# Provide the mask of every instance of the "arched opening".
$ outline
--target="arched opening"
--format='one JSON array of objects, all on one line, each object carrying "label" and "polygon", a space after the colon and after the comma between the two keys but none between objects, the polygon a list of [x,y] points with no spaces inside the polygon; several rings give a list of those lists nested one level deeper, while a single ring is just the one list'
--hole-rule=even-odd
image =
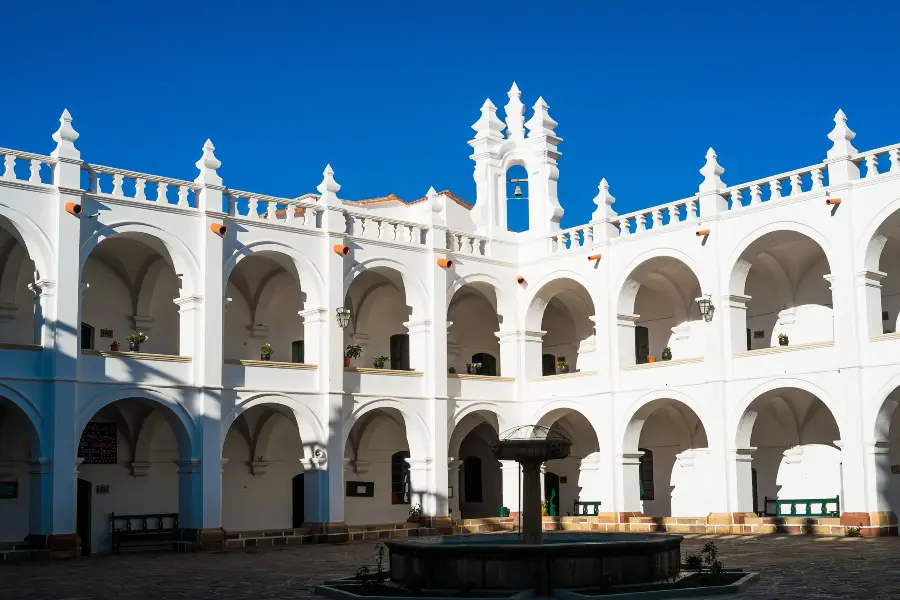
[{"label": "arched opening", "polygon": [[344,345],[359,345],[362,351],[360,358],[354,360],[352,366],[361,367],[373,367],[375,358],[386,357],[391,368],[402,370],[423,370],[425,357],[411,338],[411,331],[414,327],[412,302],[408,297],[402,273],[389,267],[380,266],[363,270],[350,283],[345,299],[345,306],[353,311],[350,325],[344,329]]},{"label": "arched opening", "polygon": [[866,305],[869,336],[898,332],[900,325],[900,210],[888,216],[873,235],[866,250],[865,261],[866,270],[863,274],[866,279]]},{"label": "arched opening", "polygon": [[5,218],[0,217],[0,344],[41,344],[37,323],[41,317],[36,312],[40,308],[34,293],[28,288],[38,277],[35,266],[30,257],[27,249],[15,227]]},{"label": "arched opening", "polygon": [[[164,527],[174,527],[176,515],[183,517],[182,510],[190,510],[190,499],[179,494],[179,461],[190,461],[191,453],[189,435],[183,424],[169,407],[145,398],[124,398],[104,406],[88,422],[79,437],[78,456],[82,461],[78,469],[79,484],[77,524],[85,529],[77,532],[87,542],[92,553],[109,553],[112,548],[110,515],[170,515],[163,519]],[[157,524],[154,518],[149,521],[151,528]],[[139,522],[133,522],[132,527],[139,527]]]},{"label": "arched opening", "polygon": [[[507,491],[504,485],[504,475],[499,461],[495,457],[491,447],[499,442],[498,432],[500,425],[497,415],[488,411],[475,411],[462,418],[450,434],[448,453],[450,458],[449,485],[452,490],[449,500],[450,513],[456,518],[466,519],[495,517],[500,516],[500,507],[517,505],[518,486],[514,485]],[[504,497],[508,491],[513,495]]]},{"label": "arched opening", "polygon": [[39,516],[32,513],[32,479],[30,475],[29,461],[40,457],[37,431],[27,414],[11,401],[0,395],[0,541],[22,541],[32,531],[38,531],[35,520]]},{"label": "arched opening", "polygon": [[874,436],[875,443],[873,448],[875,475],[876,509],[893,511],[894,515],[900,515],[900,475],[897,471],[896,465],[900,465],[900,410],[897,409],[900,404],[900,386],[891,391],[885,399],[876,417]]},{"label": "arched opening", "polygon": [[[225,290],[226,304],[224,315],[224,356],[226,360],[269,360],[273,361],[303,363],[306,359],[304,319],[299,313],[306,309],[306,294],[303,290],[298,272],[290,257],[274,252],[262,252],[252,254],[238,262],[229,275]],[[263,347],[266,343],[272,352],[267,359]]]},{"label": "arched opening", "polygon": [[223,450],[222,494],[223,526],[228,531],[287,529],[301,526],[295,521],[306,514],[303,474],[306,451],[316,440],[301,440],[298,416],[289,408],[281,404],[263,403],[251,407],[241,413],[231,425],[224,439]]},{"label": "arched opening", "polygon": [[[382,408],[369,411],[356,420],[349,433],[345,449],[345,471],[346,489],[355,491],[345,497],[345,520],[350,525],[366,525],[404,522],[408,518],[411,505],[417,502],[417,493],[425,491],[416,487],[421,483],[413,480],[410,446],[407,439],[407,431],[403,414],[392,408]],[[362,495],[357,495],[355,490],[367,490]]]},{"label": "arched opening", "polygon": [[526,319],[526,328],[530,331],[543,331],[541,351],[535,352],[528,348],[526,358],[528,371],[531,377],[554,374],[543,368],[549,362],[551,356],[556,365],[555,373],[563,373],[592,370],[596,367],[595,354],[595,336],[593,319],[595,314],[594,303],[585,287],[573,279],[561,278],[546,283],[537,293],[530,304]]},{"label": "arched opening", "polygon": [[639,491],[634,496],[641,499],[643,515],[656,517],[705,516],[710,512],[707,505],[707,490],[713,483],[707,436],[703,423],[694,411],[684,403],[671,399],[657,399],[646,404],[637,410],[627,425],[623,448],[625,453],[640,458],[631,469],[626,468],[624,484]]},{"label": "arched opening", "polygon": [[646,363],[651,361],[690,358],[703,355],[703,328],[705,324],[700,315],[696,301],[702,294],[700,283],[695,273],[683,262],[673,257],[656,257],[643,262],[630,273],[620,292],[618,301],[619,325],[618,347],[621,366]]},{"label": "arched opening", "polygon": [[100,350],[111,350],[114,342],[118,342],[122,351],[129,349],[128,336],[140,332],[149,338],[140,345],[140,353],[179,355],[182,349],[179,307],[175,302],[181,295],[181,274],[176,272],[171,258],[161,241],[146,234],[125,233],[104,239],[92,249],[84,264],[82,275],[82,322],[87,323],[99,331],[94,347]]},{"label": "arched opening", "polygon": [[576,514],[576,502],[589,503],[601,502],[602,486],[600,478],[599,441],[593,426],[584,415],[574,410],[566,409],[557,409],[549,412],[539,419],[538,424],[558,431],[573,442],[569,456],[561,460],[552,460],[544,463],[543,478],[544,499],[550,506],[549,515],[564,516]]},{"label": "arched opening", "polygon": [[794,500],[831,498],[842,496],[841,455],[835,442],[840,440],[840,433],[836,420],[824,402],[808,391],[796,388],[779,388],[762,394],[751,402],[739,422],[735,446],[751,456],[755,478],[748,461],[746,468],[738,472],[738,493],[753,494],[754,486],[756,497],[738,499],[749,510],[755,502],[760,512],[774,515],[776,511],[774,500]]},{"label": "arched opening", "polygon": [[467,365],[480,365],[476,374],[492,376],[500,374],[500,346],[497,334],[500,329],[500,319],[497,312],[497,296],[495,288],[487,283],[478,282],[465,285],[455,292],[450,302],[448,313],[448,321],[451,325],[448,334],[448,367],[452,367],[457,373],[467,373]]},{"label": "arched opening", "polygon": [[779,230],[764,235],[752,242],[743,252],[733,268],[730,285],[733,351],[738,352],[766,348],[785,344],[778,335],[787,336],[787,344],[792,345],[830,341],[834,338],[832,294],[829,281],[830,269],[825,253],[818,243],[804,235],[793,231]]},{"label": "arched opening", "polygon": [[514,164],[506,170],[505,179],[507,226],[508,230],[516,233],[529,231],[529,186],[528,173],[524,165]]}]

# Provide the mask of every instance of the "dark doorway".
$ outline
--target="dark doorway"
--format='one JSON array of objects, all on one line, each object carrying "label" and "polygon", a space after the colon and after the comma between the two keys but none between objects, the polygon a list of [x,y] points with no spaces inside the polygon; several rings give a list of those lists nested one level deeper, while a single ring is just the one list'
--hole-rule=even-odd
[{"label": "dark doorway", "polygon": [[545,498],[548,502],[548,516],[559,516],[559,503],[560,485],[559,476],[554,473],[547,471],[544,475],[544,486]]},{"label": "dark doorway", "polygon": [[390,351],[391,369],[396,370],[410,370],[409,349],[409,336],[406,334],[395,334],[390,337]]},{"label": "dark doorway", "polygon": [[304,474],[302,473],[293,477],[292,482],[292,525],[295,529],[301,527],[305,521],[304,500]]},{"label": "dark doorway", "polygon": [[305,358],[304,345],[304,340],[300,340],[292,342],[292,363],[303,363]]},{"label": "dark doorway", "polygon": [[556,359],[555,355],[551,354],[542,354],[542,376],[550,376],[556,374]]},{"label": "dark doorway", "polygon": [[649,331],[646,327],[640,326],[635,326],[635,342],[636,364],[646,364],[650,355],[649,336]]},{"label": "dark doorway", "polygon": [[759,514],[758,503],[757,471],[754,467],[751,470],[751,483],[753,499],[753,505],[752,503],[753,512],[758,515]]},{"label": "dark doorway", "polygon": [[748,327],[746,330],[746,348],[749,352],[752,348],[752,333],[751,331]]},{"label": "dark doorway", "polygon": [[89,481],[79,478],[77,481],[77,493],[76,532],[81,539],[82,551],[82,556],[91,556],[91,522],[92,500],[92,485]]},{"label": "dark doorway", "polygon": [[86,323],[82,322],[81,325],[81,338],[80,349],[84,350],[86,349],[94,349],[94,327]]},{"label": "dark doorway", "polygon": [[479,374],[489,376],[497,376],[496,359],[493,355],[486,353],[477,353],[472,356],[472,363],[481,363],[481,369]]}]

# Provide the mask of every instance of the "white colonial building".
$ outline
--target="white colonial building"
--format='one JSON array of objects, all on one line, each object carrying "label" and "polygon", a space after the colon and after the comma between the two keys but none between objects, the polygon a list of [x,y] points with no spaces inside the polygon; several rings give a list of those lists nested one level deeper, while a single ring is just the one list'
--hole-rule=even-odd
[{"label": "white colonial building", "polygon": [[[193,182],[89,163],[81,157],[71,115],[64,111],[50,156],[0,148],[5,163],[0,178],[0,540],[65,540],[77,532],[95,553],[110,550],[110,514],[178,513],[180,528],[201,532],[287,530],[307,524],[325,531],[404,522],[416,503],[432,521],[490,517],[518,509],[518,468],[494,460],[489,447],[506,428],[527,423],[555,426],[574,441],[572,457],[546,464],[545,491],[561,517],[600,505],[595,522],[621,529],[688,524],[744,530],[774,523],[764,518],[789,511],[882,533],[894,530],[900,502],[900,424],[900,333],[900,144],[860,153],[842,111],[837,113],[821,163],[734,186],[727,185],[713,149],[707,153],[698,189],[687,197],[619,216],[607,180],[601,180],[591,223],[561,231],[557,126],[539,98],[527,123],[519,90],[513,85],[502,122],[488,99],[474,128],[475,200],[471,205],[447,190],[408,203],[394,196],[358,201],[342,199],[331,167],[314,193],[284,199],[227,187],[211,142],[205,143]],[[506,227],[511,168],[523,173],[530,228],[515,234]],[[132,353],[125,338],[137,330],[150,338]],[[344,363],[346,346],[360,345],[362,355]],[[343,328],[336,315],[341,307],[352,315]],[[467,363],[481,363],[480,374],[467,374]],[[274,355],[261,361],[265,342]]]}]

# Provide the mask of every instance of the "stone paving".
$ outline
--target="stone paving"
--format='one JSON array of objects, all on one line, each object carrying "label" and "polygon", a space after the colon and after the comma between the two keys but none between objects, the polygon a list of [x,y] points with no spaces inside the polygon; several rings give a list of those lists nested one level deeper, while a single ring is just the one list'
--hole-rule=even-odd
[{"label": "stone paving", "polygon": [[[312,587],[323,580],[352,574],[358,565],[374,561],[374,542],[360,542],[334,546],[318,545],[200,554],[135,554],[89,558],[73,561],[53,561],[0,565],[0,600],[74,600],[126,598],[205,599],[234,600],[240,599],[303,598],[312,596]],[[877,600],[900,597],[900,538],[825,538],[806,536],[732,536],[688,535],[683,546],[684,553],[697,552],[708,538],[718,545],[720,557],[727,566],[762,571],[762,579],[739,598],[763,600],[863,598]]]}]

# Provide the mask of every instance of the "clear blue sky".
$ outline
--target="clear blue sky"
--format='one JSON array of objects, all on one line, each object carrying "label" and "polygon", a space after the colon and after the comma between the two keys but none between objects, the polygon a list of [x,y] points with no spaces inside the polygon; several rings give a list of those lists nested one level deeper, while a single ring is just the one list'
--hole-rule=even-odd
[{"label": "clear blue sky", "polygon": [[333,164],[344,198],[355,199],[395,193],[406,199],[420,198],[431,185],[475,201],[468,141],[485,97],[503,107],[511,81],[517,81],[529,110],[539,94],[545,98],[563,139],[559,196],[565,210],[564,227],[587,222],[599,179],[608,178],[620,213],[688,196],[696,190],[706,148],[715,147],[730,185],[822,161],[835,110],[844,108],[861,150],[900,141],[899,2],[564,2],[240,2],[21,2],[0,21],[4,72],[0,106],[0,146],[49,154],[57,119],[64,107],[72,112],[85,161],[192,180],[203,141],[211,137],[224,164],[220,172],[229,187],[291,197],[315,190],[326,162]]}]

